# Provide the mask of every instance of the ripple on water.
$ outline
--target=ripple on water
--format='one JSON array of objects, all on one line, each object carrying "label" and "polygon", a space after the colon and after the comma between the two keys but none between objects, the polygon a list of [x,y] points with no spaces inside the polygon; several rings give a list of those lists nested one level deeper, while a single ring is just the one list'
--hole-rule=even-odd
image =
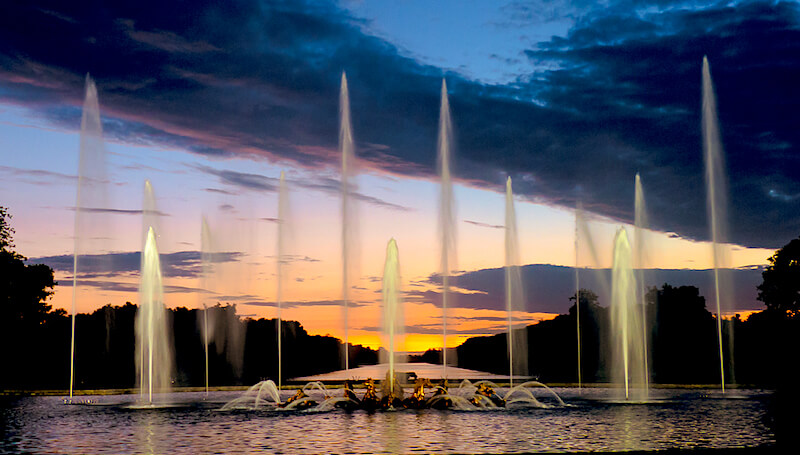
[{"label": "ripple on water", "polygon": [[737,400],[718,399],[710,392],[658,391],[659,403],[636,405],[611,404],[604,400],[611,394],[606,390],[559,389],[558,393],[572,406],[543,409],[519,409],[488,412],[457,412],[430,410],[410,410],[381,413],[331,411],[324,413],[258,411],[217,412],[222,404],[238,395],[234,392],[213,393],[205,401],[201,395],[175,394],[173,402],[185,405],[154,409],[129,409],[130,397],[86,397],[95,403],[89,406],[65,406],[59,397],[33,397],[1,402],[0,412],[5,429],[0,445],[0,452],[154,453],[241,452],[328,453],[422,452],[427,453],[556,451],[648,450],[675,448],[719,448],[772,445],[775,437],[764,424],[765,402],[762,392],[740,391]]}]

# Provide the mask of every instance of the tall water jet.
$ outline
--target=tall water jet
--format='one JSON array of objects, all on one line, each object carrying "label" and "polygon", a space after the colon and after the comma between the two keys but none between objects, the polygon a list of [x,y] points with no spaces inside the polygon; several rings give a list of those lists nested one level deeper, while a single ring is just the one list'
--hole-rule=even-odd
[{"label": "tall water jet", "polygon": [[104,212],[94,209],[107,207],[106,155],[102,137],[102,126],[100,117],[98,95],[94,81],[87,75],[85,85],[85,97],[81,121],[78,175],[74,224],[74,240],[71,317],[70,366],[69,396],[73,397],[75,365],[75,321],[80,285],[77,280],[80,270],[80,256],[89,253],[98,253],[103,248],[97,243],[110,236],[107,232],[100,232],[108,226]]},{"label": "tall water jet", "polygon": [[155,230],[155,219],[157,213],[153,191],[150,182],[146,180],[143,210],[143,229],[146,234],[141,256],[140,301],[135,320],[137,372],[139,379],[141,400],[153,403],[153,393],[164,393],[169,391],[173,362],[168,333],[168,323],[167,312],[163,302],[163,283]]},{"label": "tall water jet", "polygon": [[[610,284],[606,272],[608,265],[601,264],[594,238],[587,214],[580,200],[576,203],[575,220],[575,287],[576,313],[576,335],[578,343],[577,352],[579,384],[581,384],[585,374],[583,360],[591,357],[595,354],[586,355],[585,350],[597,346],[589,345],[584,345],[582,338],[581,321],[585,322],[581,316],[581,300],[588,303],[592,295],[591,291],[585,287],[581,287],[581,282],[588,282],[600,288],[599,295],[611,295]],[[587,278],[586,271],[591,272]],[[588,308],[584,304],[583,309]]]},{"label": "tall water jet", "polygon": [[197,324],[202,336],[206,360],[206,383],[207,389],[210,381],[210,372],[208,368],[210,344],[215,344],[217,355],[225,354],[235,376],[239,378],[243,370],[245,334],[244,329],[236,313],[236,305],[221,306],[217,299],[220,283],[226,282],[220,261],[226,255],[218,250],[214,232],[206,217],[201,216],[201,273],[199,277],[199,289],[204,290],[200,295],[200,305],[204,310],[198,314]]},{"label": "tall water jet", "polygon": [[[724,244],[728,241],[727,236],[727,186],[725,174],[725,165],[717,116],[716,100],[707,57],[704,55],[702,74],[703,95],[702,108],[702,128],[706,187],[707,191],[707,211],[710,224],[715,292],[715,304],[718,336],[721,391],[725,393],[725,363],[723,345],[722,328],[723,310],[730,310],[730,278],[727,272],[729,268],[728,251]],[[729,345],[728,354],[732,359],[732,331],[729,331]]]},{"label": "tall water jet", "polygon": [[645,388],[649,388],[650,379],[649,368],[649,319],[647,313],[647,305],[644,298],[645,294],[644,283],[646,245],[645,238],[646,234],[645,230],[648,226],[646,206],[645,202],[643,189],[639,173],[635,175],[635,195],[634,252],[634,267],[636,271],[637,286],[636,287],[636,304],[641,306],[642,330],[642,337],[644,350],[643,354],[644,358]]},{"label": "tall water jet", "polygon": [[643,401],[648,399],[649,390],[646,386],[645,355],[645,348],[642,337],[642,314],[636,303],[636,280],[633,268],[632,253],[626,230],[622,227],[617,231],[614,241],[612,276],[611,310],[612,352],[612,382],[624,389],[624,399],[629,400]]},{"label": "tall water jet", "polygon": [[350,277],[357,237],[357,212],[356,201],[351,195],[355,190],[356,165],[354,150],[354,143],[351,124],[349,95],[346,75],[343,71],[341,81],[339,107],[339,119],[340,123],[339,136],[339,149],[341,156],[341,204],[342,288],[344,334],[344,369],[349,371],[349,301]]},{"label": "tall water jet", "polygon": [[287,215],[288,196],[284,172],[281,171],[279,183],[278,220],[277,227],[278,231],[277,240],[276,271],[276,277],[277,281],[276,290],[277,316],[277,345],[278,367],[278,389],[280,390],[282,385],[282,310],[283,288],[284,272],[283,267],[286,261],[285,250],[286,221]]},{"label": "tall water jet", "polygon": [[382,309],[383,341],[387,354],[386,361],[389,365],[389,390],[394,394],[395,365],[399,349],[400,340],[403,335],[405,324],[400,288],[399,252],[396,242],[393,238],[387,243],[386,256],[382,286]]},{"label": "tall water jet", "polygon": [[442,280],[442,313],[443,343],[442,354],[443,378],[447,378],[447,339],[448,301],[450,297],[450,286],[449,282],[451,270],[455,265],[456,242],[454,198],[450,170],[453,138],[449,104],[446,83],[443,78],[441,90],[441,98],[438,139],[438,162],[440,178],[439,222],[440,244],[441,248],[440,255],[440,269]]},{"label": "tall water jet", "polygon": [[527,332],[526,328],[514,330],[516,319],[515,314],[524,310],[524,300],[520,267],[519,246],[511,177],[508,177],[506,184],[505,227],[505,271],[506,303],[508,322],[508,339],[509,373],[510,386],[513,388],[514,372],[524,376],[528,375]]},{"label": "tall water jet", "polygon": [[575,280],[576,320],[577,352],[577,369],[578,389],[581,390],[582,386],[582,364],[581,355],[582,351],[581,342],[580,305],[580,280],[579,241],[579,226],[582,218],[581,214],[582,208],[580,201],[576,202],[575,217],[574,249],[575,249]]},{"label": "tall water jet", "polygon": [[[200,289],[209,292],[211,277],[213,273],[212,255],[213,247],[212,248],[211,232],[206,217],[202,215],[201,220],[201,284]],[[205,363],[205,391],[207,395],[209,391],[209,343],[211,334],[210,331],[208,313],[208,306],[206,302],[202,302],[203,312],[202,330],[204,347]]]}]

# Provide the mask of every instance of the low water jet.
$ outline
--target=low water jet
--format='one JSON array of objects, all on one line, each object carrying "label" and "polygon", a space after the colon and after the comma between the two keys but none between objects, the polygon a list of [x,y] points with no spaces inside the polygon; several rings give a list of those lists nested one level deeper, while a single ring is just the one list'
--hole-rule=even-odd
[{"label": "low water jet", "polygon": [[612,274],[611,313],[612,362],[611,379],[616,386],[622,388],[625,400],[636,401],[646,401],[649,397],[649,390],[647,386],[645,360],[646,347],[642,338],[642,313],[636,302],[636,281],[632,261],[632,253],[626,230],[621,228],[617,231],[614,242]]},{"label": "low water jet", "polygon": [[161,267],[154,226],[156,213],[154,193],[150,182],[146,180],[143,215],[145,233],[145,240],[141,256],[140,301],[135,320],[137,373],[139,377],[140,399],[152,404],[154,400],[154,393],[169,393],[173,365],[172,352],[169,339],[167,313],[163,301],[163,287]]},{"label": "low water jet", "polygon": [[390,391],[394,393],[395,363],[396,365],[400,338],[402,337],[405,325],[404,320],[404,315],[400,293],[399,251],[396,242],[392,237],[387,245],[382,287],[382,304],[384,345],[387,353],[388,373]]}]

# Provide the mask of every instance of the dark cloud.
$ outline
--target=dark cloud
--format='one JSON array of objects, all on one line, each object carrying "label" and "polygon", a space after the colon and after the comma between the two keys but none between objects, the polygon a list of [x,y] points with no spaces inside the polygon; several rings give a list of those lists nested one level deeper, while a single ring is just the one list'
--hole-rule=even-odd
[{"label": "dark cloud", "polygon": [[495,225],[476,221],[468,220],[464,220],[465,223],[471,224],[476,226],[489,228],[498,229],[504,229],[504,225]]},{"label": "dark cloud", "polygon": [[236,195],[236,193],[229,191],[221,189],[215,188],[205,188],[204,190],[208,192],[220,194],[229,195]]},{"label": "dark cloud", "polygon": [[[278,191],[279,179],[258,174],[246,173],[228,170],[220,170],[205,166],[196,166],[199,170],[219,177],[222,183],[248,190],[273,192]],[[336,179],[321,176],[313,180],[290,180],[288,184],[301,188],[321,192],[339,197],[341,193],[341,182]],[[390,209],[402,211],[410,211],[410,208],[389,202],[352,190],[350,194],[355,199],[374,205]],[[222,190],[205,189],[209,191],[223,192]],[[234,194],[227,191],[226,194]]]},{"label": "dark cloud", "polygon": [[[211,156],[254,155],[315,169],[336,168],[338,80],[343,69],[348,72],[353,122],[361,163],[374,170],[425,177],[434,175],[439,79],[447,77],[458,145],[454,173],[464,183],[502,191],[505,176],[513,175],[515,191],[531,200],[571,207],[581,198],[586,209],[625,222],[633,219],[633,174],[638,171],[642,176],[654,227],[692,239],[707,239],[700,130],[700,70],[702,56],[708,54],[715,82],[730,179],[731,240],[749,246],[780,247],[800,232],[800,155],[794,152],[800,141],[794,118],[800,102],[795,85],[800,75],[800,16],[797,3],[784,1],[719,2],[701,6],[668,0],[558,3],[558,13],[575,21],[568,35],[534,45],[525,54],[536,70],[506,85],[484,84],[415,61],[382,39],[365,35],[361,23],[331,3],[197,0],[190,8],[143,0],[134,4],[67,2],[10,2],[0,18],[0,100],[26,106],[59,124],[78,127],[83,79],[87,71],[97,78],[107,136],[139,144],[163,144]],[[507,10],[511,26],[559,19],[515,1]],[[253,189],[274,191],[275,180],[218,174],[220,178]]]},{"label": "dark cloud", "polygon": [[[105,276],[112,277],[124,274],[138,274],[141,266],[141,257],[140,252],[123,252],[80,256],[78,261],[79,279]],[[180,252],[161,254],[160,258],[163,276],[191,278],[199,276],[202,271],[202,254],[198,251],[183,251]],[[31,264],[40,263],[48,265],[57,272],[73,274],[73,255],[60,255],[53,256],[31,258],[26,261]],[[223,263],[240,261],[244,254],[237,252],[209,253],[209,260],[215,263]]]},{"label": "dark cloud", "polygon": [[15,181],[22,181],[38,185],[50,185],[62,183],[73,183],[77,180],[77,176],[50,171],[35,169],[22,169],[14,167],[0,165],[0,173],[15,177]]},{"label": "dark cloud", "polygon": [[198,170],[217,176],[223,183],[241,188],[250,190],[274,192],[278,190],[279,179],[264,176],[259,174],[245,173],[227,170],[220,170],[205,166],[197,166]]},{"label": "dark cloud", "polygon": [[[503,332],[507,330],[507,324],[495,324],[478,328],[468,329],[459,329],[448,326],[448,334],[477,335],[483,335]],[[405,325],[405,334],[442,334],[442,328],[440,324],[420,324],[418,325]],[[373,332],[383,332],[383,328],[375,326],[363,326],[354,329],[359,330]]]},{"label": "dark cloud", "polygon": [[[137,293],[139,289],[138,283],[132,282],[127,282],[100,280],[90,280],[82,279],[77,281],[78,287],[89,287],[104,291],[120,292],[127,293]],[[175,293],[188,293],[207,292],[201,289],[190,287],[170,285],[164,285],[164,292],[168,294]],[[57,285],[71,287],[74,283],[70,280],[62,280]]]},{"label": "dark cloud", "polygon": [[[83,207],[79,211],[90,213],[103,213],[119,215],[141,215],[146,211],[141,209],[123,209],[105,208],[87,207]],[[151,215],[162,216],[170,216],[164,212],[158,211],[148,210],[147,214]],[[70,207],[69,210],[75,210],[75,207]]]},{"label": "dark cloud", "polygon": [[[520,267],[525,297],[524,309],[529,312],[566,313],[572,302],[568,299],[575,294],[575,269],[570,267],[537,264]],[[447,306],[466,308],[505,311],[504,268],[475,271],[452,277],[450,282],[454,288]],[[675,286],[689,285],[699,287],[701,295],[706,296],[706,308],[713,312],[712,300],[714,293],[713,270],[654,269],[645,271],[644,279],[647,287],[655,286],[660,287],[665,283]],[[760,267],[728,270],[732,287],[733,309],[739,311],[764,309],[763,304],[756,299],[757,293],[756,287],[762,280]],[[580,272],[581,288],[590,289],[597,294],[601,305],[608,306],[610,299],[610,269],[591,270],[587,269]],[[407,301],[426,302],[441,307],[441,293],[437,290],[422,291],[406,291]],[[440,276],[434,275],[427,280],[433,284],[441,284]]]},{"label": "dark cloud", "polygon": [[[343,306],[343,300],[316,300],[314,301],[285,301],[281,302],[282,309],[283,308],[317,306]],[[271,301],[253,300],[255,301],[245,301],[240,303],[247,305],[265,306],[272,307],[277,307],[277,302]],[[351,307],[359,307],[364,305],[361,303],[352,301],[348,301],[348,305]]]}]

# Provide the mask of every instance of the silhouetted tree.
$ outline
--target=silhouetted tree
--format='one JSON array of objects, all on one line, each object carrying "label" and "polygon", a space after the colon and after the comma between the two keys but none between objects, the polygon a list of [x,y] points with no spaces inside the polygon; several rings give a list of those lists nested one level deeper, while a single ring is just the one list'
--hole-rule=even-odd
[{"label": "silhouetted tree", "polygon": [[412,355],[414,354],[408,356],[408,362],[413,363],[419,363],[442,364],[442,349],[427,349],[423,354],[417,355]]},{"label": "silhouetted tree", "polygon": [[763,282],[758,288],[758,300],[764,302],[768,311],[774,312],[783,316],[793,318],[800,314],[800,238],[791,241],[768,259],[770,265],[762,272]]},{"label": "silhouetted tree", "polygon": [[0,251],[5,251],[14,247],[13,240],[14,229],[10,225],[8,221],[12,217],[7,208],[0,206]]},{"label": "silhouetted tree", "polygon": [[665,283],[661,289],[652,286],[645,295],[645,303],[656,308],[656,314],[652,337],[651,359],[650,363],[655,381],[659,383],[714,383],[719,381],[718,374],[719,359],[714,317],[705,307],[705,298],[699,294],[699,288],[692,286],[674,287]]},{"label": "silhouetted tree", "polygon": [[[591,290],[581,288],[580,292],[581,364],[582,381],[590,382],[595,381],[601,381],[606,379],[605,367],[608,350],[608,337],[605,329],[608,325],[608,310],[600,305],[598,296]],[[574,341],[569,343],[573,347],[571,359],[573,360],[574,379],[569,379],[577,381],[577,333],[574,333]],[[574,303],[569,309],[570,323],[574,329],[573,333],[577,331],[577,320],[576,306]],[[568,300],[576,302],[576,295],[574,293]]]},{"label": "silhouetted tree", "polygon": [[[41,264],[25,265],[26,258],[13,250],[13,230],[8,222],[10,215],[5,207],[0,207],[0,345],[4,346],[2,352],[4,369],[13,369],[21,365],[31,364],[30,357],[47,339],[48,329],[59,317],[64,315],[63,309],[51,313],[52,306],[47,303],[55,284],[52,268]],[[36,378],[40,373],[41,364],[35,364],[13,377],[5,374],[0,377],[0,385],[7,387],[14,387],[26,384],[36,383]]]}]

